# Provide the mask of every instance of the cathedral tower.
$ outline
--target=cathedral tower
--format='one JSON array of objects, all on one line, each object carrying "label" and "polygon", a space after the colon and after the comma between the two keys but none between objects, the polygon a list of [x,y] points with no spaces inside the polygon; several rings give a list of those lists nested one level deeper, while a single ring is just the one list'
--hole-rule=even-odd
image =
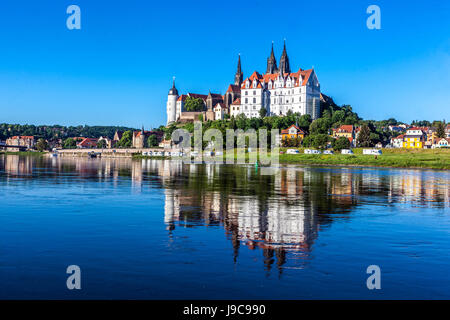
[{"label": "cathedral tower", "polygon": [[266,73],[268,74],[272,74],[277,72],[277,64],[276,59],[274,54],[273,45],[273,41],[272,43],[272,47],[270,56],[267,60],[267,66]]},{"label": "cathedral tower", "polygon": [[240,86],[242,84],[243,80],[243,73],[241,69],[241,64],[240,53],[239,55],[237,69],[235,76],[234,84]]},{"label": "cathedral tower", "polygon": [[178,97],[178,92],[175,86],[175,76],[173,80],[173,85],[168,94],[167,104],[166,109],[167,107],[167,125],[172,124],[170,123],[176,122],[176,104]]},{"label": "cathedral tower", "polygon": [[289,62],[289,60],[286,49],[286,44],[284,40],[284,46],[282,55],[280,59],[280,60],[279,73],[280,71],[283,75],[286,73],[291,73]]}]

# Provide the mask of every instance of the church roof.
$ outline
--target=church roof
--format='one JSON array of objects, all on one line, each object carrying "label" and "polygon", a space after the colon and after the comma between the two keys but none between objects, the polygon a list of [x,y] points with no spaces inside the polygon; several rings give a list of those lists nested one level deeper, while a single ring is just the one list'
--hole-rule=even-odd
[{"label": "church roof", "polygon": [[240,90],[240,86],[238,85],[230,84],[226,92],[233,92],[238,93]]}]

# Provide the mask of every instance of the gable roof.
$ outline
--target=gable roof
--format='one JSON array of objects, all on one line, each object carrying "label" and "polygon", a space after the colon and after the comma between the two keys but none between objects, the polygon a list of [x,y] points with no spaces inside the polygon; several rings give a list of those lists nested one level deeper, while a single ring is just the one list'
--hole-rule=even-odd
[{"label": "gable roof", "polygon": [[294,124],[290,126],[287,129],[281,130],[281,133],[284,134],[288,134],[290,129],[293,127],[296,129],[298,135],[299,134],[306,134],[305,131],[298,127],[298,126]]}]

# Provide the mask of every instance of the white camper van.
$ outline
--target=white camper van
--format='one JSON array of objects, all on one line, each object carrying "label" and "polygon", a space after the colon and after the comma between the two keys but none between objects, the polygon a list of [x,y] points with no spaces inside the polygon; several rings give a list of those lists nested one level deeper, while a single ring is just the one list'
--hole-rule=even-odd
[{"label": "white camper van", "polygon": [[350,149],[342,149],[341,152],[341,154],[350,155],[354,154],[352,150]]},{"label": "white camper van", "polygon": [[363,149],[363,154],[366,155],[381,155],[382,153],[382,151],[378,149]]},{"label": "white camper van", "polygon": [[286,153],[289,154],[298,154],[300,153],[299,150],[295,149],[288,149]]},{"label": "white camper van", "polygon": [[304,152],[306,154],[321,154],[321,151],[312,149],[305,149]]}]

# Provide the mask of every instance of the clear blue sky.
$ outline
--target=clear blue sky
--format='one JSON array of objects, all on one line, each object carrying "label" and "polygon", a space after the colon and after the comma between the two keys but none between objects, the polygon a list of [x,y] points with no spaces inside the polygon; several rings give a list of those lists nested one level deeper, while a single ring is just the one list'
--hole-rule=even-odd
[{"label": "clear blue sky", "polygon": [[[180,92],[208,93],[208,89],[222,94],[233,80],[238,52],[242,57],[244,77],[256,70],[264,73],[272,39],[275,43],[277,61],[281,53],[283,37],[287,39],[287,47],[292,69],[315,67],[323,92],[333,97],[338,104],[349,104],[365,119],[382,119],[393,117],[405,121],[417,119],[450,119],[450,0],[407,1],[390,0],[350,1],[321,0],[269,1],[162,1],[42,0],[38,1],[2,0],[0,6],[0,122],[31,124],[96,125],[157,126],[166,122],[165,102],[174,75]],[[81,7],[82,29],[70,31],[66,27],[66,9],[72,3]],[[366,9],[372,3],[381,7],[381,30],[369,30],[366,26]]]}]

